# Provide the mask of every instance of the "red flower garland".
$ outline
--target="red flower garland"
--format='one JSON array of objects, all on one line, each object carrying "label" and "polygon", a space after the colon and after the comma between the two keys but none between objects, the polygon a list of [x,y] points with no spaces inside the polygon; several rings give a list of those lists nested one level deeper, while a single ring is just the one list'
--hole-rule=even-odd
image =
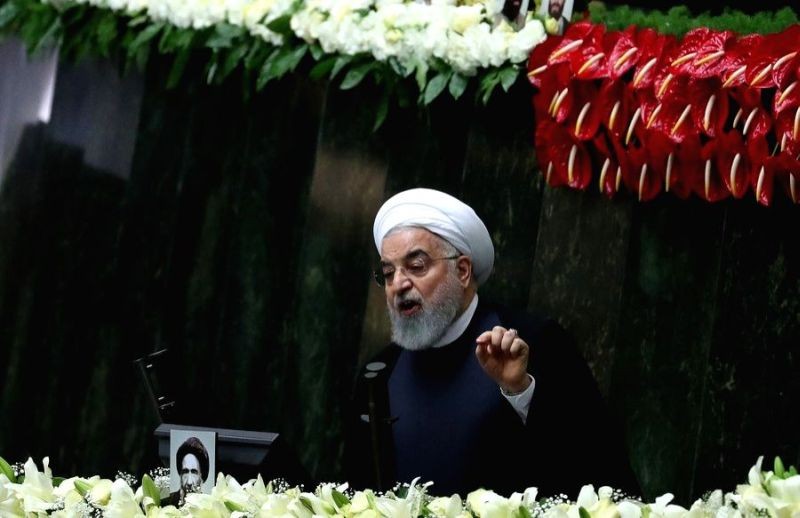
[{"label": "red flower garland", "polygon": [[760,204],[770,205],[776,183],[780,184],[794,204],[800,201],[800,24],[775,34],[738,36],[732,32],[697,28],[680,40],[647,28],[607,32],[604,26],[581,21],[570,26],[563,36],[551,37],[533,49],[528,62],[528,77],[535,90],[533,101],[536,119],[535,146],[540,167],[550,185],[586,189],[592,180],[592,171],[599,171],[598,187],[611,198],[623,185],[641,201],[650,200],[664,190],[686,199],[691,193],[711,202],[729,197],[742,198],[751,190]]}]

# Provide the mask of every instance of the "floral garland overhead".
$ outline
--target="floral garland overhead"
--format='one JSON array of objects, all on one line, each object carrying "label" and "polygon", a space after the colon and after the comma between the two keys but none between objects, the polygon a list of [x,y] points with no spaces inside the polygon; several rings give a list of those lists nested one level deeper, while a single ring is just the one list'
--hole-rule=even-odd
[{"label": "floral garland overhead", "polygon": [[574,501],[565,496],[538,498],[536,487],[505,497],[485,488],[472,491],[464,500],[458,495],[434,496],[429,493],[430,484],[406,483],[382,494],[371,490],[352,491],[346,484],[321,484],[311,492],[275,481],[265,484],[260,477],[241,484],[232,477],[219,474],[211,494],[189,493],[179,508],[163,501],[170,496],[168,470],[161,469],[143,477],[140,485],[123,473],[115,480],[92,477],[54,478],[45,457],[42,472],[32,459],[14,469],[0,458],[0,515],[8,517],[49,516],[62,517],[83,517],[102,516],[111,518],[200,516],[204,517],[355,518],[568,518],[610,517],[635,518],[790,517],[800,515],[800,476],[793,467],[787,470],[777,457],[772,471],[762,470],[762,458],[750,469],[747,483],[738,486],[734,492],[710,491],[687,508],[672,503],[673,495],[666,493],[649,504],[627,496],[609,487],[584,486]]},{"label": "floral garland overhead", "polygon": [[777,33],[738,35],[732,31],[695,28],[681,38],[648,28],[607,31],[604,25],[582,22],[571,25],[563,36],[553,37],[534,49],[528,62],[528,78],[535,88],[533,101],[537,123],[535,141],[538,162],[549,185],[586,189],[592,184],[611,198],[624,187],[643,201],[652,199],[664,190],[683,198],[693,195],[712,203],[729,197],[740,198],[752,193],[760,205],[771,205],[777,185],[795,205],[800,202],[800,27],[795,24]]},{"label": "floral garland overhead", "polygon": [[[337,82],[339,89],[353,89],[370,76],[382,89],[375,112],[375,129],[383,123],[391,105],[428,104],[445,92],[458,100],[473,82],[476,99],[486,103],[499,87],[507,92],[526,68],[534,93],[537,156],[548,183],[586,190],[596,173],[596,186],[609,197],[625,188],[645,202],[665,190],[683,198],[694,195],[709,201],[752,194],[760,204],[771,204],[777,184],[793,203],[800,203],[800,86],[800,39],[796,13],[789,8],[752,17],[733,10],[720,16],[694,15],[681,6],[667,12],[632,10],[624,6],[609,10],[590,1],[589,12],[594,22],[574,22],[563,36],[546,36],[555,24],[538,16],[540,0],[532,2],[523,27],[517,31],[502,15],[503,2],[496,0],[23,0],[0,0],[0,34],[18,34],[32,53],[55,44],[67,58],[123,56],[126,65],[143,67],[152,51],[172,57],[167,87],[178,85],[192,53],[205,55],[205,76],[208,83],[220,83],[238,69],[244,77],[245,94],[302,67],[311,78]],[[754,30],[776,31],[762,37]]]},{"label": "floral garland overhead", "polygon": [[104,56],[123,55],[128,65],[144,65],[151,50],[174,57],[167,85],[174,86],[181,78],[193,50],[210,54],[205,71],[208,83],[219,83],[240,67],[259,91],[269,82],[297,69],[304,60],[308,63],[307,73],[314,79],[338,80],[341,89],[351,89],[371,75],[385,90],[376,125],[381,124],[391,98],[402,103],[417,101],[425,106],[446,91],[458,100],[472,81],[478,85],[474,88],[477,98],[485,103],[498,86],[507,91],[520,75],[531,49],[546,39],[545,27],[535,10],[529,11],[523,26],[517,30],[501,13],[504,3],[493,0],[433,0],[426,2],[391,0],[44,0],[0,0],[0,33],[15,33],[24,39],[32,53],[55,44],[68,59],[89,54]]}]

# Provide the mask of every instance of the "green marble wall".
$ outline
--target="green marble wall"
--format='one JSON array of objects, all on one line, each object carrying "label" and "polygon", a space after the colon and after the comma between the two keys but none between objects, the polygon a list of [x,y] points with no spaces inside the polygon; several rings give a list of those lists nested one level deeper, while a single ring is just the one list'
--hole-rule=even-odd
[{"label": "green marble wall", "polygon": [[[138,125],[119,126],[113,117],[95,113],[97,127],[136,136],[128,174],[113,174],[86,163],[82,148],[62,142],[47,123],[30,127],[2,184],[0,203],[0,454],[11,460],[50,455],[57,472],[113,474],[118,468],[139,473],[157,463],[152,431],[156,423],[132,360],[166,346],[181,361],[172,382],[187,423],[282,432],[307,468],[318,480],[342,480],[342,417],[358,366],[385,343],[388,333],[382,294],[369,273],[377,258],[371,235],[372,218],[384,197],[413,185],[442,188],[462,197],[482,215],[497,245],[496,271],[482,295],[556,316],[575,336],[625,432],[628,449],[647,498],[670,490],[682,504],[713,488],[733,489],[759,454],[799,463],[796,408],[800,402],[800,244],[797,238],[800,210],[782,200],[769,209],[748,200],[710,204],[664,196],[648,204],[546,187],[534,163],[529,88],[521,82],[483,108],[474,104],[469,90],[462,101],[439,100],[426,111],[394,107],[378,132],[371,130],[380,89],[369,83],[347,93],[308,81],[301,74],[285,78],[246,100],[239,77],[213,88],[190,78],[171,91],[163,88],[170,64],[155,58],[140,79],[141,99],[118,97],[119,106],[137,114]],[[78,74],[64,62],[53,117],[76,113]],[[191,62],[187,77],[199,77],[199,65]]]}]

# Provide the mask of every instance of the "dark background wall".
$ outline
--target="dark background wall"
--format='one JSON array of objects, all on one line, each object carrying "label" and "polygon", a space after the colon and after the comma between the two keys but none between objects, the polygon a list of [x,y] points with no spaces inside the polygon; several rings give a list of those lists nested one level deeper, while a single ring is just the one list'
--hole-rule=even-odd
[{"label": "dark background wall", "polygon": [[372,217],[384,198],[407,187],[422,186],[444,189],[472,204],[484,218],[497,245],[496,271],[482,293],[504,303],[543,310],[557,317],[576,337],[617,417],[623,422],[631,458],[648,499],[670,491],[685,505],[711,488],[734,489],[760,454],[799,464],[797,408],[800,403],[800,209],[781,196],[771,208],[759,207],[751,198],[713,204],[663,195],[651,203],[545,187],[533,156],[531,90],[523,81],[481,108],[467,95],[461,102],[439,99],[427,110],[393,109],[383,129],[371,132],[379,91],[369,83],[347,93],[291,75],[245,101],[237,78],[220,87],[206,87],[191,67],[176,90],[164,89],[169,64],[155,58],[144,73],[120,77],[107,62],[59,63],[51,120],[27,126],[3,179],[0,201],[0,453],[10,462],[49,455],[57,474],[113,474],[118,469],[140,473],[157,465],[153,430],[157,422],[132,361],[164,347],[182,362],[171,378],[185,423],[280,432],[296,449],[306,468],[320,480],[342,480],[342,415],[358,366],[385,343],[388,333],[381,290],[372,283],[370,271],[377,258],[371,235]]}]

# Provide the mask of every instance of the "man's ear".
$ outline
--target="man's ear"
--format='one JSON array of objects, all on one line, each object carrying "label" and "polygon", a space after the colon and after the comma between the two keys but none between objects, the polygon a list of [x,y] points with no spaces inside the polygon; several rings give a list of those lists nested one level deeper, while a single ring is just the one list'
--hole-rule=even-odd
[{"label": "man's ear", "polygon": [[466,288],[472,280],[473,266],[470,257],[463,255],[457,259],[456,266],[457,275],[461,284]]}]

